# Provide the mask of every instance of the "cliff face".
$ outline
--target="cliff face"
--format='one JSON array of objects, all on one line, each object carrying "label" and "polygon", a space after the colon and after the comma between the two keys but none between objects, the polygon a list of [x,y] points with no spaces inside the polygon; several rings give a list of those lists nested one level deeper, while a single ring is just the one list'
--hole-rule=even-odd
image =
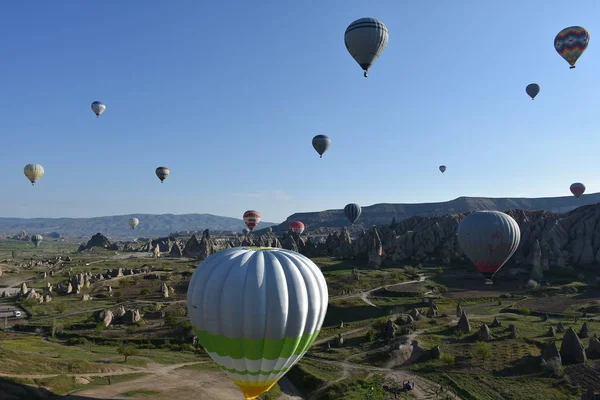
[{"label": "cliff face", "polygon": [[307,231],[325,233],[345,227],[355,233],[374,225],[388,225],[393,218],[399,221],[416,216],[433,217],[442,216],[448,214],[459,214],[477,210],[497,210],[501,211],[515,209],[530,211],[539,210],[544,210],[554,213],[565,213],[581,206],[596,204],[600,202],[600,192],[582,196],[579,200],[572,196],[544,198],[494,198],[462,197],[446,202],[414,204],[378,204],[362,207],[362,214],[354,226],[350,226],[341,209],[316,212],[297,213],[292,215],[283,223],[272,227],[275,232],[286,232],[289,228],[289,223],[298,220],[303,222],[307,227]]},{"label": "cliff face", "polygon": [[[344,257],[362,255],[369,258],[370,262],[376,262],[380,256],[381,264],[398,262],[404,260],[411,259],[419,262],[436,261],[443,263],[465,259],[457,240],[456,229],[466,214],[450,214],[438,217],[412,217],[388,227],[373,227],[365,231],[349,242],[347,230],[330,235],[324,243],[313,243],[311,239],[295,238],[299,250],[309,256],[321,256],[332,255]],[[521,243],[511,261],[538,265],[543,269],[553,266],[576,266],[600,263],[600,204],[578,208],[566,214],[554,214],[544,211],[506,210],[518,223],[521,230]]]}]

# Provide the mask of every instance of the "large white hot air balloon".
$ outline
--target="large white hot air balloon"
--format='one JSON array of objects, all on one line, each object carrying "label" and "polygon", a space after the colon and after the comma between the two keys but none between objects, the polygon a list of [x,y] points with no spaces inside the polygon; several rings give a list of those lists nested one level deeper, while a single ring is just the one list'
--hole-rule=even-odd
[{"label": "large white hot air balloon", "polygon": [[505,264],[516,251],[520,242],[520,228],[516,221],[509,215],[498,211],[473,211],[462,220],[457,229],[457,236],[460,246],[465,254],[482,274],[490,281],[498,270]]},{"label": "large white hot air balloon", "polygon": [[376,60],[380,57],[388,43],[389,37],[388,30],[384,23],[374,18],[361,18],[351,23],[345,31],[344,39],[345,45],[349,53],[364,71],[364,76],[368,78],[368,70]]},{"label": "large white hot air balloon", "polygon": [[27,164],[24,168],[24,172],[25,176],[29,179],[33,186],[34,184],[35,186],[36,181],[43,177],[45,173],[44,168],[39,164]]},{"label": "large white hot air balloon", "polygon": [[128,222],[129,226],[131,226],[132,229],[135,229],[139,224],[139,219],[135,218],[130,218]]},{"label": "large white hot air balloon", "polygon": [[196,336],[208,354],[230,377],[240,388],[246,399],[254,399],[268,390],[298,362],[317,338],[327,311],[328,299],[328,290],[325,279],[319,268],[308,258],[295,252],[278,248],[239,247],[224,250],[207,257],[197,268],[191,278],[187,293],[188,314]]}]

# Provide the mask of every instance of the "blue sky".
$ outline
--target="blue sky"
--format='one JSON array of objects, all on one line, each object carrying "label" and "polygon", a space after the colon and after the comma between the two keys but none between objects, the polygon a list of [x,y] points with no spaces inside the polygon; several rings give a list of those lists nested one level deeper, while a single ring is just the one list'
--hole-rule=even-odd
[{"label": "blue sky", "polygon": [[[565,1],[533,0],[525,2],[312,0],[300,1],[231,1],[203,2],[195,0],[128,2],[109,0],[101,2],[7,2],[0,13],[1,84],[0,109],[0,163],[3,173],[1,217],[76,217],[142,213],[207,213],[238,217],[247,209],[259,209],[265,221],[279,222],[294,212],[340,208],[352,201],[360,204],[446,201],[460,196],[529,197],[568,195],[571,182],[582,181],[591,193],[600,191],[598,173],[600,61],[600,2],[581,0],[575,5]],[[381,19],[391,32],[388,46],[366,79],[343,45],[345,26],[362,16]],[[591,43],[574,70],[554,51],[553,38],[561,29],[578,24],[591,31]],[[23,165],[40,162],[47,174],[32,188],[23,173]],[[333,144],[322,160],[312,149],[311,137],[322,133],[330,136]],[[159,164],[171,167],[171,176],[161,185],[153,171]],[[99,120],[91,113],[90,102],[101,99],[108,107]],[[542,86],[536,101],[530,101],[523,88],[533,81]],[[441,163],[449,168],[443,176],[437,169]]]}]

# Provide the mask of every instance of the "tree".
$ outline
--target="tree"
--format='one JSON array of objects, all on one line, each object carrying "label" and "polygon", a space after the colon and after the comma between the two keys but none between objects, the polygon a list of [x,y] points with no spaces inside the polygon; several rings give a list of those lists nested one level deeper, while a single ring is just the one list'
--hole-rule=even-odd
[{"label": "tree", "polygon": [[479,341],[475,343],[475,351],[482,360],[484,363],[486,359],[487,359],[492,355],[491,346],[490,344],[486,342]]},{"label": "tree", "polygon": [[134,346],[129,344],[125,345],[122,345],[118,347],[117,352],[125,357],[125,362],[127,362],[127,358],[130,356],[134,356],[138,354],[139,350]]}]

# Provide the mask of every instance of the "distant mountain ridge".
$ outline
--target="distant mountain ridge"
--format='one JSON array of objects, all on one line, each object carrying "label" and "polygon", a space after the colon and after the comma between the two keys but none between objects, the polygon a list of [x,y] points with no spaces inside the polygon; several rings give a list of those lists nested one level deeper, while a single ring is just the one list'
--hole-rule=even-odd
[{"label": "distant mountain ridge", "polygon": [[[534,198],[496,198],[474,197],[460,197],[450,201],[433,203],[397,204],[382,203],[369,206],[362,206],[362,213],[359,219],[352,228],[353,231],[362,230],[373,225],[389,225],[394,217],[399,221],[415,216],[433,217],[442,215],[463,213],[479,210],[495,210],[502,211],[512,209],[517,209],[533,211],[548,211],[554,213],[565,213],[581,206],[595,204],[600,202],[600,193],[584,194],[579,200],[573,196]],[[295,213],[288,217],[285,222],[272,227],[274,232],[288,231],[290,222],[299,220],[305,224],[307,232],[318,230],[337,229],[351,226],[344,214],[343,209],[314,212]]]},{"label": "distant mountain ridge", "polygon": [[[29,234],[45,234],[56,232],[69,237],[83,237],[87,238],[99,232],[112,238],[147,237],[161,237],[177,231],[196,231],[206,229],[217,231],[233,231],[240,232],[246,227],[241,219],[205,214],[183,214],[179,215],[169,214],[156,215],[152,214],[133,214],[127,215],[86,218],[0,218],[0,233],[15,234],[25,231]],[[132,216],[140,219],[140,223],[134,231],[127,222]],[[274,223],[261,221],[259,226],[264,227],[274,225]]]}]

